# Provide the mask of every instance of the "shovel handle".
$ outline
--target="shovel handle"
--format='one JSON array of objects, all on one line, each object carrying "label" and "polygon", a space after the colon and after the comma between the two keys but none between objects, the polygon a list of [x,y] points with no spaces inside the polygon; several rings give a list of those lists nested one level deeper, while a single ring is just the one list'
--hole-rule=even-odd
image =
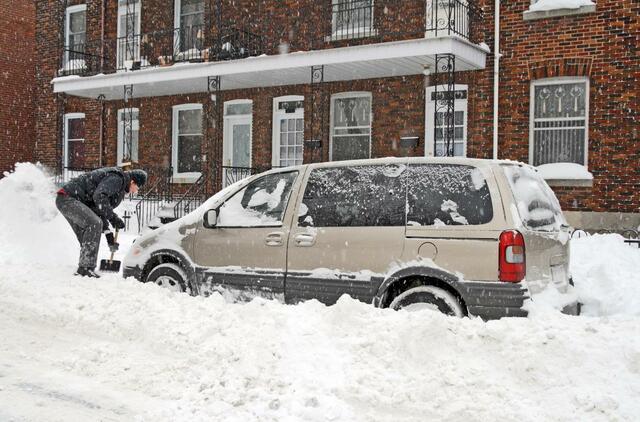
[{"label": "shovel handle", "polygon": [[[116,229],[114,237],[114,243],[118,243],[117,242],[119,231],[120,230]],[[114,259],[115,252],[112,252],[109,260],[109,264],[111,264],[113,261],[113,257]]]}]

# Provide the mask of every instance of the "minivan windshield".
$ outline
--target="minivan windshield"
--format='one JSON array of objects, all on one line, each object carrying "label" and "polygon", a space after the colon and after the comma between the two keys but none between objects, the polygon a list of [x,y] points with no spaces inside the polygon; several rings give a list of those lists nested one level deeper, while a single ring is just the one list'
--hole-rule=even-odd
[{"label": "minivan windshield", "polygon": [[524,165],[503,165],[504,170],[516,202],[517,209],[524,226],[532,230],[545,231],[559,231],[562,225],[566,225],[566,221],[562,213],[560,205],[554,193],[538,172],[534,168]]}]

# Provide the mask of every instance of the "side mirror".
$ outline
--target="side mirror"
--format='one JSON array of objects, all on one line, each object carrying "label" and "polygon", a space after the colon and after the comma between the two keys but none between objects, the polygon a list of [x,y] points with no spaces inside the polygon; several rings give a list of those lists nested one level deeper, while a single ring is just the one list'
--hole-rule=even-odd
[{"label": "side mirror", "polygon": [[206,212],[204,216],[204,222],[203,220],[204,227],[209,228],[215,228],[217,224],[218,214],[218,210],[216,209],[211,209]]}]

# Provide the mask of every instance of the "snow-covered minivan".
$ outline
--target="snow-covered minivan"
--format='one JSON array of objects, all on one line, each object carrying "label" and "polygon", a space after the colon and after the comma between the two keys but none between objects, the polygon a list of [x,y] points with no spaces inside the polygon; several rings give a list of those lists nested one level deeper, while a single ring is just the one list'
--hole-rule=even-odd
[{"label": "snow-covered minivan", "polygon": [[[196,295],[209,295],[216,291],[240,299],[263,296],[291,303],[312,299],[332,305],[344,294],[373,305],[396,309],[429,307],[454,316],[476,315],[486,319],[528,315],[522,304],[551,283],[562,293],[569,289],[569,230],[555,195],[533,167],[516,162],[458,158],[390,158],[310,164],[268,171],[225,188],[187,216],[139,237],[124,260],[124,275]],[[576,314],[577,303],[564,310]]]}]

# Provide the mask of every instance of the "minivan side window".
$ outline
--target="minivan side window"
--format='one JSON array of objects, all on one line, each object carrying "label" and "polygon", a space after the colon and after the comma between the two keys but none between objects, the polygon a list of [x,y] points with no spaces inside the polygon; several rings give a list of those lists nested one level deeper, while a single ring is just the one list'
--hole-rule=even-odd
[{"label": "minivan side window", "polygon": [[414,226],[479,225],[489,223],[493,217],[493,210],[490,192],[484,177],[478,168],[466,165],[438,164],[427,164],[423,165],[411,165],[407,173],[408,190],[407,195],[407,225]]},{"label": "minivan side window", "polygon": [[217,227],[266,227],[281,226],[290,196],[292,186],[298,174],[297,172],[292,172],[271,174],[260,178],[252,182],[231,197],[219,208],[218,221]]},{"label": "minivan side window", "polygon": [[377,165],[375,166],[357,166],[315,169],[310,173],[298,215],[298,225],[304,227],[349,227],[372,226],[405,226],[405,198],[406,194],[403,184],[406,165]]}]

